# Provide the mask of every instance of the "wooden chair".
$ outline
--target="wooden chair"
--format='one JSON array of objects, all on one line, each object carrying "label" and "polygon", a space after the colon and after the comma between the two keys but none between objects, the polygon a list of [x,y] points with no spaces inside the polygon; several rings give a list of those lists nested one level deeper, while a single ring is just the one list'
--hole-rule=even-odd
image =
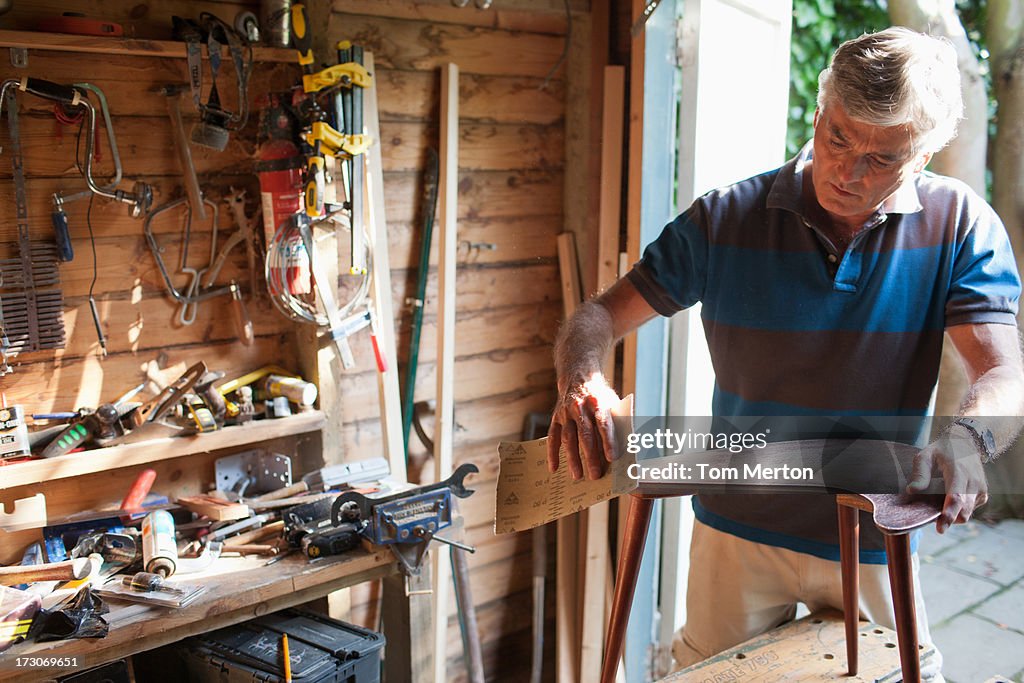
[{"label": "wooden chair", "polygon": [[871,513],[876,526],[885,536],[885,546],[903,681],[908,682],[920,681],[921,675],[909,532],[935,521],[941,513],[943,496],[934,495],[909,497],[905,494],[839,494],[837,498],[840,533],[840,549],[848,672],[852,677],[858,672],[859,562],[859,509]]},{"label": "wooden chair", "polygon": [[[903,678],[908,682],[920,680],[909,536],[909,532],[935,520],[941,511],[942,496],[914,496],[895,494],[840,494],[837,498],[840,523],[840,544],[844,610],[849,671],[852,676],[857,672],[857,654],[859,535],[858,509],[872,512],[877,526],[885,535]],[[631,494],[617,572],[601,677],[602,683],[614,683],[652,511],[654,499],[715,491],[717,487],[692,483],[641,480]],[[856,458],[864,458],[885,449],[906,472],[918,449],[892,442],[850,441],[831,440],[771,444],[755,454],[761,461],[782,462],[793,456],[793,449],[799,449],[804,463],[815,466],[807,460],[815,452],[822,455],[817,467],[839,453]],[[711,451],[693,457],[727,459],[736,455]],[[794,492],[813,490],[800,485],[791,487]],[[871,466],[866,464],[865,471],[858,474],[871,477]],[[821,492],[820,482],[814,490]]]}]

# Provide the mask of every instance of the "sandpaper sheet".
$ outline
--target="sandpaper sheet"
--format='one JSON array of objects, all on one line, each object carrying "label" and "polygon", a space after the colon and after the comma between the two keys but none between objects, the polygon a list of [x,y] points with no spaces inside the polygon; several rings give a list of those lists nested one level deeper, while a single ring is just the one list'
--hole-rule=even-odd
[{"label": "sandpaper sheet", "polygon": [[[496,493],[495,534],[512,533],[528,530],[580,511],[619,495],[627,493],[636,487],[636,482],[626,476],[626,468],[636,461],[622,448],[626,430],[619,428],[616,432],[619,456],[610,464],[605,476],[597,480],[586,479],[574,481],[569,474],[564,449],[560,450],[560,465],[556,473],[550,473],[547,464],[547,437],[527,442],[501,442],[498,447],[499,459],[499,471]],[[628,417],[632,415],[633,396],[626,396],[612,413],[618,417]]]}]

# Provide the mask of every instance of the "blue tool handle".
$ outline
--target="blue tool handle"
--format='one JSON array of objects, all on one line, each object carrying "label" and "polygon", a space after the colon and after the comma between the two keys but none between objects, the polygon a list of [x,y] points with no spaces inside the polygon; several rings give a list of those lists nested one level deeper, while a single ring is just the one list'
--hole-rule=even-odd
[{"label": "blue tool handle", "polygon": [[67,216],[63,210],[58,210],[51,213],[52,222],[58,247],[59,259],[63,262],[69,262],[73,260],[74,256],[73,248],[70,237]]}]

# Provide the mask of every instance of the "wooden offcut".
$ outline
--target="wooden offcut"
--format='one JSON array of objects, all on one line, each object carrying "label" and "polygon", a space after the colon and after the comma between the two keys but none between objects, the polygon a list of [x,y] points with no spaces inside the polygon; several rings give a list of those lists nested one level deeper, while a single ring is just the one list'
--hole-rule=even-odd
[{"label": "wooden offcut", "polygon": [[[839,611],[828,610],[818,612],[758,636],[704,661],[676,672],[663,679],[661,683],[702,683],[706,681],[728,681],[741,680],[747,683],[787,683],[791,681],[841,681],[845,683],[895,683],[901,679],[896,632],[869,622],[860,622],[858,630],[860,646],[860,670],[857,676],[846,676],[844,621]],[[922,668],[926,668],[936,654],[934,646],[928,645],[920,649]]]},{"label": "wooden offcut", "polygon": [[[454,432],[455,344],[457,217],[459,146],[459,70],[456,64],[450,63],[441,67],[439,183],[438,190],[439,211],[438,230],[438,314],[436,392],[436,416],[434,436],[434,481],[442,481],[451,475]],[[451,571],[450,556],[436,545],[432,554],[433,570],[435,645],[437,652],[445,651]],[[447,659],[437,656],[434,660],[435,682],[447,681]]]}]

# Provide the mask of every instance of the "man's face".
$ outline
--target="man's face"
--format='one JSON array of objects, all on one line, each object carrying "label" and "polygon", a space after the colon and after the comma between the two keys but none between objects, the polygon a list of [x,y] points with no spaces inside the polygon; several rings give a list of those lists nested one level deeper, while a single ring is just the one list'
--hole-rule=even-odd
[{"label": "man's face", "polygon": [[825,109],[816,111],[814,121],[814,148],[812,166],[813,187],[818,202],[836,223],[857,228],[910,176],[924,168],[930,158],[931,154],[913,153],[911,132],[907,126],[882,127],[859,122],[849,117],[840,104],[829,104]]}]

